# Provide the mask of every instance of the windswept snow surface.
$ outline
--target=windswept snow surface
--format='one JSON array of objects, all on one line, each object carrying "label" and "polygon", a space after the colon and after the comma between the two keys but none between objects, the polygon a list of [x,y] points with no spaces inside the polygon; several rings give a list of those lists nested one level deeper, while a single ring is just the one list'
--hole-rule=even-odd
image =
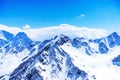
[{"label": "windswept snow surface", "polygon": [[95,75],[96,79],[97,80],[120,80],[120,67],[118,67],[112,64],[112,59],[118,55],[120,55],[120,47],[117,47],[119,46],[113,48],[106,54],[94,54],[90,56],[85,53],[84,50],[75,48],[69,44],[69,47],[68,44],[63,44],[65,45],[61,46],[62,49],[68,53],[69,53],[69,54],[73,61],[74,65],[78,66],[79,68],[85,71],[90,75]]},{"label": "windswept snow surface", "polygon": [[22,63],[22,59],[29,55],[30,52],[29,51],[25,49],[26,50],[24,50],[18,54],[9,54],[5,55],[0,53],[0,76],[3,75],[9,74],[10,73]]}]

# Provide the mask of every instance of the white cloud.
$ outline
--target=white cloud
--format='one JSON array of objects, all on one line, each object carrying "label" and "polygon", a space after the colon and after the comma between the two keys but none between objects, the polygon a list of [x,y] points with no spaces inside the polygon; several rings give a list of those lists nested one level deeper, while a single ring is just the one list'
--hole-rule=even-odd
[{"label": "white cloud", "polygon": [[0,25],[0,30],[4,30],[14,34],[15,36],[18,32],[22,31],[20,28],[16,27],[12,27],[1,24]]},{"label": "white cloud", "polygon": [[85,17],[85,14],[81,13],[83,14],[80,14],[80,15],[75,18],[77,19],[81,19]]},{"label": "white cloud", "polygon": [[24,29],[30,29],[30,27],[27,23],[23,28]]},{"label": "white cloud", "polygon": [[29,27],[31,26],[27,25],[24,25],[26,26],[22,29],[21,29],[17,27],[10,27],[5,25],[1,25],[0,23],[0,28],[1,30],[5,30],[16,35],[18,32],[23,32],[27,33],[27,34],[32,40],[43,41],[43,40],[52,38],[57,35],[63,34],[69,36],[70,38],[79,37],[83,37],[92,39],[95,38],[100,38],[104,36],[107,36],[107,31],[103,30],[104,29],[93,28],[79,27],[67,24],[61,24],[57,26],[52,26],[43,28],[39,28],[33,29]]},{"label": "white cloud", "polygon": [[38,40],[43,41],[43,40],[52,38],[57,35],[63,34],[68,36],[72,39],[75,37],[84,37],[90,39],[100,38],[103,37],[107,36],[107,31],[103,30],[104,29],[93,28],[79,27],[74,26],[66,24],[62,24],[58,26],[45,27],[45,28],[32,29],[24,30],[28,35],[30,37],[35,40]]}]

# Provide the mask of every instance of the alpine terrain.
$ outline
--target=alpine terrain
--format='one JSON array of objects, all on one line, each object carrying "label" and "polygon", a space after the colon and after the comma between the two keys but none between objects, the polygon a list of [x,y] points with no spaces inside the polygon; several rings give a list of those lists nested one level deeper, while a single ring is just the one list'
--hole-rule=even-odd
[{"label": "alpine terrain", "polygon": [[36,29],[22,29],[6,27],[5,25],[1,25],[3,28],[0,29],[0,80],[120,80],[120,34],[117,32],[110,33],[110,34],[105,32],[105,31],[100,29],[78,28],[70,25],[62,24],[62,25],[55,27],[44,28]]}]

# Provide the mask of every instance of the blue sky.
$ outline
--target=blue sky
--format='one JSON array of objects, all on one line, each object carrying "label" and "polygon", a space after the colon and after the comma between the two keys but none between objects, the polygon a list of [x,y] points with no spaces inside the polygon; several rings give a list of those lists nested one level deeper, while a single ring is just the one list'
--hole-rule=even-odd
[{"label": "blue sky", "polygon": [[77,26],[83,26],[95,28],[101,28],[106,29],[110,31],[119,31],[120,29],[120,0],[0,0],[0,24],[4,24],[10,26],[16,26],[21,27],[27,24],[29,24],[32,28],[43,27],[44,27],[62,24],[69,24]]}]

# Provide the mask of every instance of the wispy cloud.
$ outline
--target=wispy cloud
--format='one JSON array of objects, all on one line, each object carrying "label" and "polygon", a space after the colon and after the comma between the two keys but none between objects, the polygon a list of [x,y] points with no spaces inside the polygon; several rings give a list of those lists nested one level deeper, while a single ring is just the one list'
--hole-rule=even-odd
[{"label": "wispy cloud", "polygon": [[82,13],[81,15],[80,13],[80,15],[75,18],[77,19],[83,19],[85,16],[86,15]]}]

